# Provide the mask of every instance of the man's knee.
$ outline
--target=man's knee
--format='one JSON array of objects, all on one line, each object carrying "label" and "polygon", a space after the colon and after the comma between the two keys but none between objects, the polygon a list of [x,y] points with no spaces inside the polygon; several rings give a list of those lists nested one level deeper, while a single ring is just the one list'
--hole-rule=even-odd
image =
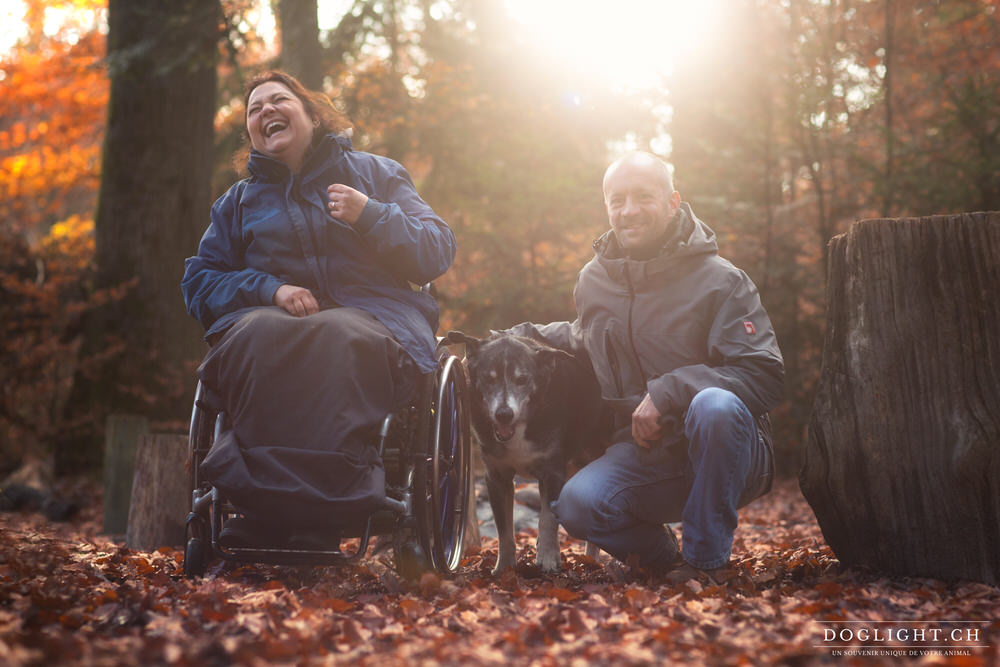
[{"label": "man's knee", "polygon": [[601,501],[592,485],[587,483],[580,475],[570,478],[563,487],[558,500],[553,504],[552,508],[559,522],[571,536],[583,540],[588,539],[595,531]]},{"label": "man's knee", "polygon": [[713,387],[700,390],[693,399],[688,409],[685,422],[688,428],[697,428],[703,426],[736,421],[743,422],[749,415],[749,411],[739,397],[727,390]]},{"label": "man's knee", "polygon": [[552,507],[557,519],[570,536],[580,539],[586,539],[591,530],[594,512],[594,500],[592,490],[588,489],[586,484],[581,484],[576,477],[571,477],[563,487],[557,500]]},{"label": "man's knee", "polygon": [[553,510],[559,522],[571,536],[580,539],[591,539],[600,534],[615,530],[623,521],[628,514],[627,502],[623,493],[613,493],[610,497],[597,480],[578,474],[570,479],[564,486],[557,501],[553,506]]},{"label": "man's knee", "polygon": [[735,394],[727,390],[713,387],[702,390],[695,396],[690,405],[685,418],[685,433],[690,443],[695,447],[728,448],[739,446],[743,439],[743,435],[753,428],[753,419],[745,405]]}]

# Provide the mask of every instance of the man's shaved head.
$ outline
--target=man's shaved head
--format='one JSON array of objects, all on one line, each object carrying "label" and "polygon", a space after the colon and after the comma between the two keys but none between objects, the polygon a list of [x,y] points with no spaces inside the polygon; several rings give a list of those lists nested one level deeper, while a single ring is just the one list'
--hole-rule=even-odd
[{"label": "man's shaved head", "polygon": [[650,153],[642,151],[635,151],[625,155],[612,163],[605,172],[602,186],[606,201],[608,196],[607,184],[613,173],[623,166],[634,166],[652,170],[662,181],[665,195],[670,196],[674,191],[672,176],[667,163],[660,158]]}]

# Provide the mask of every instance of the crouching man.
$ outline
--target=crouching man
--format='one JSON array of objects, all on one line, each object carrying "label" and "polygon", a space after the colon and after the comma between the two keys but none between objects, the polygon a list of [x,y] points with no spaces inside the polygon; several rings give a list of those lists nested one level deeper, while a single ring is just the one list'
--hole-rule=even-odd
[{"label": "crouching man", "polygon": [[[749,276],[719,256],[714,232],[679,197],[666,164],[654,155],[637,151],[613,163],[604,174],[603,191],[611,229],[594,243],[595,256],[581,269],[574,294],[577,311],[576,321],[517,325],[511,331],[572,352],[586,351],[592,361],[604,395],[618,414],[613,444],[602,457],[586,466],[567,482],[552,509],[569,534],[597,545],[620,560],[677,581],[726,566],[730,558],[738,508],[769,491],[774,467],[767,412],[782,398],[784,366],[771,323]],[[683,553],[672,531],[664,523],[682,521]]]}]

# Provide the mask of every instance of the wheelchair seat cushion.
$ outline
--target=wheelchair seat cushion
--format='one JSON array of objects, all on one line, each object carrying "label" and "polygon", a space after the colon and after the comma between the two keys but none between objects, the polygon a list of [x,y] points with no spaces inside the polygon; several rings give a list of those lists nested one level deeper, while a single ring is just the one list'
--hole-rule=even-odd
[{"label": "wheelchair seat cushion", "polygon": [[200,467],[201,473],[225,494],[237,509],[251,519],[286,523],[290,528],[351,525],[380,506],[385,492],[385,479],[374,436],[384,417],[407,403],[420,377],[414,363],[384,325],[364,310],[337,307],[306,317],[297,318],[276,307],[255,309],[243,317],[213,346],[198,371],[204,384],[218,394],[233,426],[219,435]]}]

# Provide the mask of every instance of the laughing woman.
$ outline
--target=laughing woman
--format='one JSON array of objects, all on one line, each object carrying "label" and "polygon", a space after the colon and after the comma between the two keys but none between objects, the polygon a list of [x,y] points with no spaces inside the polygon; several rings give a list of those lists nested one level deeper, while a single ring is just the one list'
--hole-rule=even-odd
[{"label": "laughing woman", "polygon": [[210,224],[194,257],[188,258],[182,288],[188,311],[200,321],[212,346],[197,373],[205,386],[218,395],[233,424],[218,439],[199,470],[245,514],[243,521],[227,521],[223,537],[229,546],[246,546],[260,534],[272,539],[303,529],[351,524],[377,507],[384,494],[384,474],[372,434],[385,415],[405,404],[415,390],[420,373],[433,371],[437,305],[430,295],[410,288],[444,274],[454,259],[456,244],[452,231],[417,194],[406,169],[391,159],[352,150],[350,140],[337,133],[341,120],[327,96],[306,90],[295,78],[280,72],[265,72],[249,82],[245,99],[249,177],[234,184],[212,207]]}]

